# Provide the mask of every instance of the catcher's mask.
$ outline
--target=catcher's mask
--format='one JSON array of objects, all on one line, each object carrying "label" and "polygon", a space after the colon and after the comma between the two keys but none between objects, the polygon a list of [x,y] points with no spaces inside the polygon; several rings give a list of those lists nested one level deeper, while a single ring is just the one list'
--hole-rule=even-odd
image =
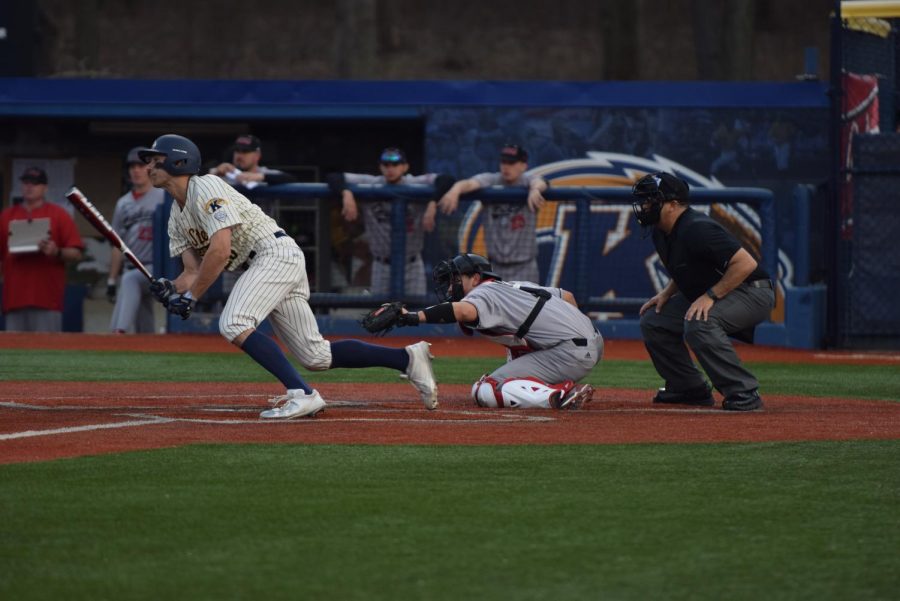
[{"label": "catcher's mask", "polygon": [[632,204],[633,211],[639,224],[645,227],[652,226],[659,222],[663,203],[674,200],[687,204],[689,200],[689,185],[684,181],[671,174],[663,172],[658,172],[646,175],[637,181],[633,186],[632,193],[635,199]]},{"label": "catcher's mask", "polygon": [[481,274],[482,278],[501,279],[497,274],[492,271],[491,263],[483,256],[471,253],[463,253],[449,260],[442,261],[435,266],[432,276],[435,293],[441,301],[460,301],[464,296],[461,277],[463,275]]}]

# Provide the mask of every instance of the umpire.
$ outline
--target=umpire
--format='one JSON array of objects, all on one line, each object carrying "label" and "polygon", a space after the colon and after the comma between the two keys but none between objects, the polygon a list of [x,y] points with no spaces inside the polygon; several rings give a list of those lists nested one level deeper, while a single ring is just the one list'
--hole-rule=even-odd
[{"label": "umpire", "polygon": [[715,405],[709,387],[691,358],[688,347],[692,350],[715,388],[724,396],[723,410],[748,411],[762,408],[757,379],[743,366],[728,336],[752,343],[755,326],[768,317],[775,301],[773,282],[754,257],[725,228],[708,216],[689,207],[689,185],[672,174],[661,172],[646,175],[635,183],[633,189],[633,208],[640,226],[653,227],[653,241],[657,252],[671,278],[666,287],[640,308],[642,336],[656,370],[665,381],[665,387],[659,390],[652,402],[704,406]]}]

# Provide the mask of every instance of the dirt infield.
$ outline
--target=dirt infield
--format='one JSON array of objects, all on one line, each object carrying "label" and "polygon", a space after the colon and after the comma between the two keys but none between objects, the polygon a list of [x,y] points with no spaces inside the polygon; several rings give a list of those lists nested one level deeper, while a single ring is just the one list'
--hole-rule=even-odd
[{"label": "dirt infield", "polygon": [[[648,390],[598,389],[593,402],[578,412],[487,410],[471,406],[468,385],[440,385],[441,408],[432,412],[424,410],[409,384],[322,384],[317,386],[331,405],[317,418],[271,423],[257,419],[268,398],[281,392],[278,384],[127,383],[6,381],[0,394],[0,464],[203,443],[474,444],[578,444],[835,440],[900,438],[900,403],[766,395],[766,410],[747,414],[651,405]],[[234,352],[221,338],[204,336],[144,336],[60,335],[46,336],[0,334],[0,348],[35,348],[113,350]],[[897,355],[821,353],[742,347],[744,360],[899,364]],[[438,356],[498,356],[497,347],[488,343],[450,339],[432,341]],[[640,343],[612,341],[607,346],[607,359],[646,359]],[[391,338],[386,341],[393,347],[409,343],[409,339]]]}]

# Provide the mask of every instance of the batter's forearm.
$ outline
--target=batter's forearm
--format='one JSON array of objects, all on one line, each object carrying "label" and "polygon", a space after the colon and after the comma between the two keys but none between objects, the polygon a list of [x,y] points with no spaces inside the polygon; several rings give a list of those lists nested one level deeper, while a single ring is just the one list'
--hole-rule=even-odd
[{"label": "batter's forearm", "polygon": [[210,248],[206,255],[204,256],[194,280],[188,288],[194,298],[199,299],[208,290],[223,271],[228,262],[230,253],[215,252]]}]

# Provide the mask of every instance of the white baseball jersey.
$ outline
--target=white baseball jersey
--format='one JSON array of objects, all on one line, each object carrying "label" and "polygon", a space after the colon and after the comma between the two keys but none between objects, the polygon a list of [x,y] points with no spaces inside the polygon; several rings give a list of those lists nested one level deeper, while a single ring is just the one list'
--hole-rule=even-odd
[{"label": "white baseball jersey", "polygon": [[171,256],[177,256],[191,247],[203,256],[208,248],[210,239],[215,232],[227,227],[232,227],[232,252],[226,268],[241,273],[230,294],[219,320],[219,330],[230,342],[244,332],[257,328],[264,319],[268,318],[276,334],[307,369],[316,370],[329,369],[331,362],[331,346],[320,334],[315,317],[308,303],[310,292],[303,253],[294,240],[283,232],[272,218],[217,176],[199,175],[190,177],[184,209],[173,203],[168,226]]},{"label": "white baseball jersey", "polygon": [[226,269],[232,271],[240,267],[247,259],[257,242],[265,238],[271,238],[279,228],[276,222],[248,199],[215,175],[199,175],[191,177],[188,184],[186,201],[183,209],[173,202],[168,225],[168,231],[170,239],[170,256],[177,257],[189,248],[195,249],[201,257],[206,253],[211,236],[223,228],[232,227],[232,252]]}]

